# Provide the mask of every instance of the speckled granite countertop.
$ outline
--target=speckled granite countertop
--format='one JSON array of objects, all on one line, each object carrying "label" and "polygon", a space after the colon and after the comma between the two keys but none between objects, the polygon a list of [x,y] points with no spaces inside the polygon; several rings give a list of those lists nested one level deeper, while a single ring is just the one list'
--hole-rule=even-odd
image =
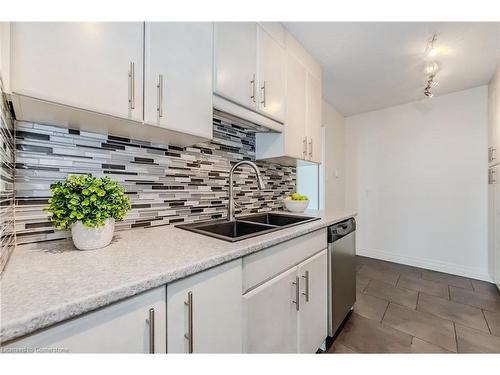
[{"label": "speckled granite countertop", "polygon": [[5,342],[120,300],[198,272],[314,231],[354,216],[354,212],[326,212],[308,210],[305,215],[322,217],[322,219],[234,243],[228,242],[169,226],[117,232],[112,243],[106,248],[93,251],[77,251],[70,240],[52,241],[18,246],[12,255],[0,282],[0,342]]}]

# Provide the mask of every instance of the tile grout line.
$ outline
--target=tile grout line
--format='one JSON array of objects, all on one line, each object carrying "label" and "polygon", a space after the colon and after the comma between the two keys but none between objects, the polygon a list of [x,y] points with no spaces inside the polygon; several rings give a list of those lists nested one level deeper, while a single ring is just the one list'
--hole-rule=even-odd
[{"label": "tile grout line", "polygon": [[348,345],[348,343],[342,343],[340,344],[350,349],[355,353],[352,354],[363,354],[359,352],[354,348]]},{"label": "tile grout line", "polygon": [[[438,347],[447,351],[453,353],[453,351],[451,351],[447,348],[442,346],[439,344],[433,343],[421,337],[410,334],[407,332],[401,330],[391,325],[386,323],[389,327],[401,333],[412,336],[411,337],[411,344],[413,343],[413,339],[416,338],[429,344]],[[440,319],[448,321],[453,324],[454,330],[454,335],[456,346],[458,346],[456,336],[455,326],[455,322],[444,319],[434,315],[436,317]],[[395,304],[404,308],[409,309],[408,307],[400,305],[396,303]],[[384,311],[384,315],[382,319],[384,318],[386,313],[389,306],[388,304],[388,306],[385,313]],[[395,303],[393,302],[389,302],[389,304],[391,303]],[[382,320],[380,323],[383,324]]]},{"label": "tile grout line", "polygon": [[490,335],[493,335],[487,319],[486,318],[484,311],[483,307],[482,309],[481,307],[481,311],[486,323],[486,325],[489,331]]},{"label": "tile grout line", "polygon": [[381,319],[379,323],[382,323],[388,310],[389,306],[391,303],[391,301],[388,301],[388,303],[383,314]]},{"label": "tile grout line", "polygon": [[[476,327],[472,327],[472,326],[463,322],[456,322],[455,320],[448,318],[443,317],[432,312],[423,310],[423,311],[417,309],[417,311],[426,313],[431,315],[442,320],[450,322],[454,324],[459,324],[465,327],[487,334],[487,332],[483,331],[480,329]],[[450,300],[449,302],[465,306],[466,307],[472,307],[483,312],[483,316],[485,317],[484,315],[484,309],[473,306],[467,305],[459,302],[453,301]],[[432,297],[439,298],[441,297],[439,297],[430,295],[424,292],[419,292],[419,294],[422,293]],[[486,318],[485,319],[486,323],[490,332],[489,326],[487,321]],[[418,294],[417,301],[417,308],[418,306],[419,296]],[[396,304],[403,307],[408,308],[407,306],[402,305]]]},{"label": "tile grout line", "polygon": [[[429,341],[426,339],[421,338],[417,336],[413,336],[412,341],[413,344],[413,338],[416,338],[430,345],[435,346],[444,350],[450,353],[454,353],[454,352],[438,344],[433,343]],[[427,353],[420,353],[423,354],[429,354]]]},{"label": "tile grout line", "polygon": [[456,353],[458,353],[458,341],[456,329],[456,324],[455,322],[451,322],[453,323],[454,333],[455,339],[456,349]]},{"label": "tile grout line", "polygon": [[399,273],[398,276],[398,278],[394,286],[396,289],[399,282],[401,277],[401,273]]},{"label": "tile grout line", "polygon": [[372,278],[371,280],[370,278],[368,282],[362,290],[361,293],[364,294],[365,294],[365,291],[371,283],[372,282]]}]

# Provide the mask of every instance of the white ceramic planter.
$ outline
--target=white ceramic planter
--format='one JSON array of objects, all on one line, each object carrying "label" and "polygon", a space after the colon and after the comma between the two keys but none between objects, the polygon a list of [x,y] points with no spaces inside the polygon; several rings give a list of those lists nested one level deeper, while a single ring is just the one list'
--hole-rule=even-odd
[{"label": "white ceramic planter", "polygon": [[113,237],[114,231],[115,221],[112,217],[106,220],[104,225],[99,227],[93,228],[85,226],[81,221],[78,221],[71,226],[71,232],[73,241],[76,248],[80,250],[92,250],[102,248],[110,244]]}]

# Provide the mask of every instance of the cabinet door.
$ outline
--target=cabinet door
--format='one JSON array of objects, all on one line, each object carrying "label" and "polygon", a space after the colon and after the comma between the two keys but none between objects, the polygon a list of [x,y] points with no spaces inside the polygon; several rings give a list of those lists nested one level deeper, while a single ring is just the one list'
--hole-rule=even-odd
[{"label": "cabinet door", "polygon": [[500,87],[500,67],[488,86],[488,162],[495,165],[500,159]]},{"label": "cabinet door", "polygon": [[300,302],[298,340],[299,352],[304,353],[315,353],[327,336],[327,251],[326,249],[302,263],[298,267],[298,273],[300,278],[301,300]]},{"label": "cabinet door", "polygon": [[[36,350],[41,348],[58,350],[63,352],[78,353],[149,353],[153,348],[149,340],[154,338],[154,353],[166,353],[166,318],[165,287],[160,287],[130,298],[60,324],[11,343],[5,346],[6,349],[25,348]],[[154,310],[154,324],[150,325],[150,318]]]},{"label": "cabinet door", "polygon": [[212,23],[202,22],[195,23],[179,22],[147,22],[145,28],[146,35],[145,62],[145,122],[181,132],[212,138],[212,94],[213,52]]},{"label": "cabinet door", "polygon": [[266,32],[260,27],[258,27],[257,57],[258,79],[259,83],[258,88],[259,95],[258,104],[258,110],[272,118],[284,123],[285,115],[285,101],[286,79],[286,54],[285,49]]},{"label": "cabinet door", "polygon": [[102,113],[142,121],[143,115],[142,83],[143,69],[143,22],[99,22],[93,23],[25,22],[12,24],[12,40],[11,91],[17,93]]},{"label": "cabinet door", "polygon": [[221,96],[241,105],[252,109],[256,108],[257,83],[256,78],[257,71],[256,66],[256,32],[257,24],[253,22],[223,22],[214,24],[214,92]]},{"label": "cabinet door", "polygon": [[307,146],[305,127],[306,117],[306,77],[307,73],[305,67],[292,55],[288,53],[287,60],[287,84],[286,95],[287,101],[285,127],[284,131],[285,153],[289,156],[299,159],[304,159],[307,155],[306,145]]},{"label": "cabinet door", "polygon": [[490,224],[490,230],[493,236],[493,246],[495,257],[495,278],[496,284],[500,287],[500,180],[500,165],[496,165],[498,166],[491,168],[494,172],[491,183],[490,187],[492,190],[492,203],[490,200],[490,205],[493,204],[493,216],[492,221]]},{"label": "cabinet door", "polygon": [[167,286],[167,349],[169,353],[241,353],[242,349],[241,328],[242,320],[242,281],[241,260],[236,260],[175,282]]},{"label": "cabinet door", "polygon": [[270,280],[253,290],[243,295],[244,317],[244,352],[249,353],[297,353],[297,320],[298,314],[296,308],[296,281],[297,275],[296,266]]},{"label": "cabinet door", "polygon": [[306,105],[306,117],[307,147],[308,153],[307,160],[309,160],[317,163],[321,163],[322,153],[321,124],[321,105],[322,97],[320,80],[309,73],[307,74]]}]

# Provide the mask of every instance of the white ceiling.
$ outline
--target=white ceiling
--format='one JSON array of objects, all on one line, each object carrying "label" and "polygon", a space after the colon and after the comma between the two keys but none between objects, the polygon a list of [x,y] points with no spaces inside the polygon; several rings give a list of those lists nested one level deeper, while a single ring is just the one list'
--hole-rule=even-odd
[{"label": "white ceiling", "polygon": [[441,68],[438,74],[439,86],[434,89],[435,96],[487,84],[500,60],[500,23],[488,23],[456,22],[452,23],[370,22],[284,22],[285,26],[320,63],[323,69],[323,97],[345,116],[356,114],[423,99],[423,89],[426,83],[426,76],[424,70],[426,59],[425,51],[427,43],[434,33],[438,34],[436,46],[440,50],[436,59],[440,62]]}]

